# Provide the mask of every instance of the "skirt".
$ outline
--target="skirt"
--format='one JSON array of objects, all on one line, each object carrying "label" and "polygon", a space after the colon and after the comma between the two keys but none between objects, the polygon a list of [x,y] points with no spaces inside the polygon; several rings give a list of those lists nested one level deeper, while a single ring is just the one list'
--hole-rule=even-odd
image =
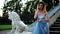
[{"label": "skirt", "polygon": [[42,21],[38,22],[37,20],[36,26],[34,28],[33,34],[49,34],[49,27],[46,21]]}]

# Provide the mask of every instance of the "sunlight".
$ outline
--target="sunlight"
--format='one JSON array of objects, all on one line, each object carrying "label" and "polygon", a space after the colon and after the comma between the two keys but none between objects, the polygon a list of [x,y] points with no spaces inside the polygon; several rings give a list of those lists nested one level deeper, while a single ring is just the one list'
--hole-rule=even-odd
[{"label": "sunlight", "polygon": [[0,16],[4,15],[3,14],[3,10],[2,9],[4,5],[5,0],[0,0]]}]

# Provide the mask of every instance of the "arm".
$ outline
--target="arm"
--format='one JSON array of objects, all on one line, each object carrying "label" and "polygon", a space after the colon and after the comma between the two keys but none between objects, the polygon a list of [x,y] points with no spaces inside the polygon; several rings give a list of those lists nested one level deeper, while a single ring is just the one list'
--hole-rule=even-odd
[{"label": "arm", "polygon": [[45,19],[48,23],[49,21],[49,17],[47,12],[46,14],[46,18]]},{"label": "arm", "polygon": [[35,11],[34,18],[35,19],[37,19],[37,11]]}]

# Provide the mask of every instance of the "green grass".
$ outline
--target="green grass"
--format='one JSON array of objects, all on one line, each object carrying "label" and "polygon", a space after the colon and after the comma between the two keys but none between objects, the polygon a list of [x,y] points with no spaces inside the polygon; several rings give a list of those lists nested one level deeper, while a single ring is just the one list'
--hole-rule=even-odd
[{"label": "green grass", "polygon": [[0,25],[0,31],[5,30],[9,30],[13,27],[10,25]]},{"label": "green grass", "polygon": [[[12,25],[0,25],[0,31],[6,30],[10,30],[12,27]],[[29,25],[28,23],[27,25]]]}]

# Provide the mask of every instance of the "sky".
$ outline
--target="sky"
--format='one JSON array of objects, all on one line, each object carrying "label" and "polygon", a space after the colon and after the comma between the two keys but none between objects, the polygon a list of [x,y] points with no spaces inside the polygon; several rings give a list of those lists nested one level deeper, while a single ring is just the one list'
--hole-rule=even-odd
[{"label": "sky", "polygon": [[[5,0],[0,0],[0,18],[3,14],[3,9],[2,9],[4,5]],[[27,0],[23,0],[22,1],[23,4],[26,3]],[[7,0],[7,2],[10,1],[12,0]],[[28,0],[29,1],[31,0]]]},{"label": "sky", "polygon": [[[3,14],[3,9],[2,9],[4,5],[5,0],[0,0],[0,18]],[[23,5],[25,3],[26,3],[27,0],[22,0]],[[7,2],[10,1],[12,0],[7,0]]]},{"label": "sky", "polygon": [[6,0],[0,0],[0,16],[2,16],[3,10],[2,9],[4,5],[4,1]]},{"label": "sky", "polygon": [[[3,9],[2,9],[4,5],[5,0],[0,0],[0,17],[4,16],[3,15]],[[12,0],[8,0],[6,1],[10,1]]]}]

